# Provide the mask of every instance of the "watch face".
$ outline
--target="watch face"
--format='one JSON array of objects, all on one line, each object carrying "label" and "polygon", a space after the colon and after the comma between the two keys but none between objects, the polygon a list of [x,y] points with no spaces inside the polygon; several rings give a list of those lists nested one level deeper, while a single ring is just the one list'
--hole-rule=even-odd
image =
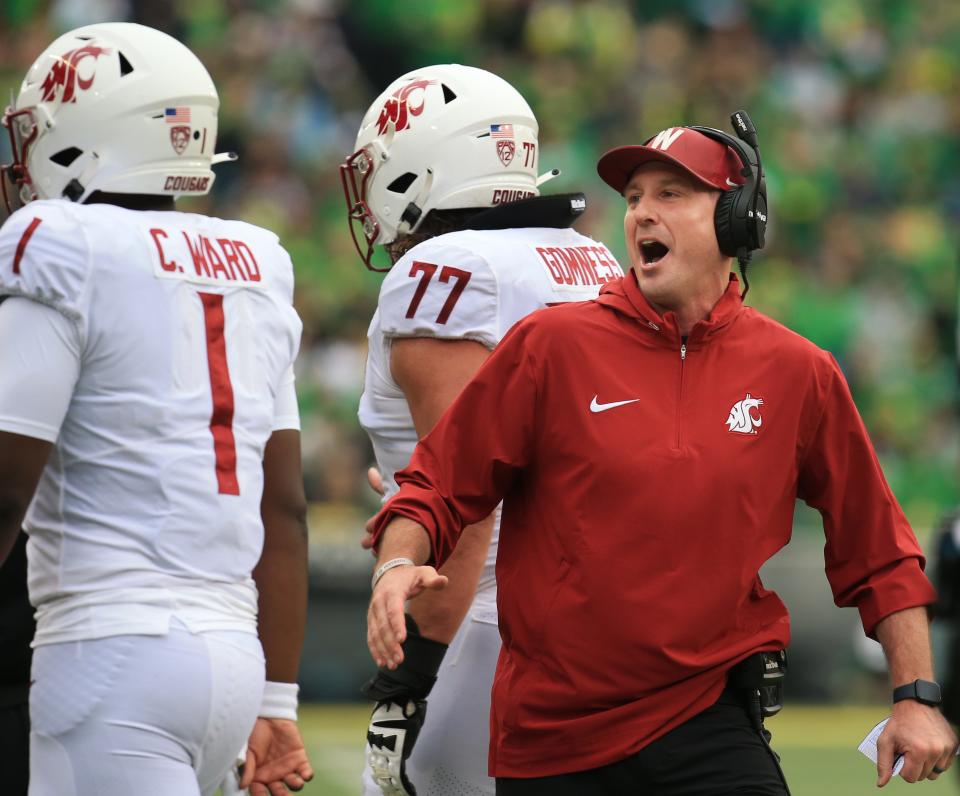
[{"label": "watch face", "polygon": [[916,695],[918,700],[925,704],[934,705],[938,705],[942,702],[940,686],[936,683],[918,679],[915,683]]}]

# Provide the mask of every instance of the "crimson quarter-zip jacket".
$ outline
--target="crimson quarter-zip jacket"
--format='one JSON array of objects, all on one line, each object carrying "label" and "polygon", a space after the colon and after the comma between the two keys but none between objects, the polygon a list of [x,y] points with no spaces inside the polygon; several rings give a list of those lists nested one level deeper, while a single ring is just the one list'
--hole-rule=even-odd
[{"label": "crimson quarter-zip jacket", "polygon": [[711,314],[682,341],[673,313],[660,317],[643,297],[632,272],[591,301],[537,311],[514,326],[397,475],[401,490],[378,515],[378,539],[391,515],[407,516],[427,528],[437,566],[449,556],[463,527],[486,516],[504,499],[497,573],[502,648],[493,685],[490,767],[493,776],[534,777],[590,769],[623,759],[711,705],[724,687],[727,669],[753,652],[784,647],[789,643],[789,614],[776,594],[764,587],[757,570],[790,540],[796,498],[818,509],[824,518],[826,572],[837,605],[858,607],[867,634],[888,614],[935,601],[919,545],[886,481],[838,365],[828,353],[741,302],[735,276]]}]

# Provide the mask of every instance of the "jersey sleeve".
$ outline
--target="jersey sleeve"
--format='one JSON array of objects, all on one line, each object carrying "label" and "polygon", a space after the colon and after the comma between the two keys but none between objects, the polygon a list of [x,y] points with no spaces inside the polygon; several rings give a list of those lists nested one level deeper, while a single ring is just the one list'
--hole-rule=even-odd
[{"label": "jersey sleeve", "polygon": [[81,351],[77,327],[64,316],[49,307],[16,296],[0,303],[0,377],[0,430],[55,443],[68,409],[80,371]]},{"label": "jersey sleeve", "polygon": [[387,337],[432,337],[446,339],[468,339],[478,341],[491,350],[498,344],[499,291],[496,276],[485,259],[462,248],[431,240],[418,245],[397,262],[383,283],[378,306],[383,334]]},{"label": "jersey sleeve", "polygon": [[86,333],[86,312],[91,255],[88,240],[79,222],[70,211],[70,204],[57,200],[32,202],[11,216],[0,229],[0,296],[19,296],[53,308],[75,324],[81,336],[81,346]]},{"label": "jersey sleeve", "polygon": [[279,240],[272,236],[274,238],[273,242],[277,251],[276,258],[278,266],[274,276],[276,287],[278,293],[286,303],[292,305],[294,292],[294,266],[289,252],[280,244]]},{"label": "jersey sleeve", "polygon": [[298,430],[301,428],[295,384],[294,370],[292,364],[283,375],[275,399],[274,418],[271,431],[290,429]]},{"label": "jersey sleeve", "polygon": [[303,323],[294,305],[294,266],[290,255],[273,233],[269,233],[271,246],[275,247],[275,267],[272,274],[272,290],[275,302],[284,319],[289,355],[289,366],[284,372],[277,387],[276,398],[275,422],[280,422],[286,425],[275,425],[274,430],[281,428],[300,428],[300,423],[294,381],[294,363],[298,354],[302,336]]},{"label": "jersey sleeve", "polygon": [[878,621],[897,611],[933,603],[937,595],[923,571],[924,559],[921,547],[888,484],[842,373],[831,356],[820,370],[820,414],[800,462],[798,496],[821,513],[826,537],[825,558],[826,572],[837,606],[857,606],[866,635],[873,636]]}]

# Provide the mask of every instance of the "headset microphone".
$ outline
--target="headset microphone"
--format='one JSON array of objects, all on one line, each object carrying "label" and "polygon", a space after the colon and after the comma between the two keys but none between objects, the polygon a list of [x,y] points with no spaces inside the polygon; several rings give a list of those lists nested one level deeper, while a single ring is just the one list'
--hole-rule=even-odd
[{"label": "headset microphone", "polygon": [[756,129],[749,116],[745,110],[740,110],[731,115],[731,122],[737,135],[751,146],[756,152],[758,145]]}]

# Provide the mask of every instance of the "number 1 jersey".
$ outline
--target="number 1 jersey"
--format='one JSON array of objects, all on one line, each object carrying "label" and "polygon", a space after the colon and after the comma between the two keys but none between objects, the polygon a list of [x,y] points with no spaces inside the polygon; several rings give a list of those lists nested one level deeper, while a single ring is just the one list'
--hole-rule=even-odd
[{"label": "number 1 jersey", "polygon": [[127,633],[164,633],[174,614],[193,629],[256,629],[256,591],[250,576],[263,548],[261,510],[263,448],[274,429],[299,428],[291,369],[299,344],[301,323],[292,306],[293,274],[289,257],[272,233],[249,224],[172,211],[133,211],[109,205],[76,205],[60,200],[32,202],[12,216],[0,230],[0,296],[21,297],[55,309],[78,362],[64,415],[43,418],[24,401],[20,407],[0,406],[0,429],[55,443],[24,523],[28,536],[30,599],[38,609],[37,644]]},{"label": "number 1 jersey", "polygon": [[[558,304],[595,298],[604,284],[619,280],[623,271],[615,258],[604,245],[571,229],[539,228],[465,230],[434,237],[412,248],[393,266],[382,284],[378,306],[368,331],[369,352],[358,418],[371,440],[384,483],[386,500],[398,490],[393,474],[407,465],[418,440],[405,396],[390,374],[390,349],[393,338],[426,337],[455,340],[475,340],[492,350],[518,320],[538,309]],[[499,522],[498,518],[471,616],[482,621],[496,622],[494,569]]]}]

